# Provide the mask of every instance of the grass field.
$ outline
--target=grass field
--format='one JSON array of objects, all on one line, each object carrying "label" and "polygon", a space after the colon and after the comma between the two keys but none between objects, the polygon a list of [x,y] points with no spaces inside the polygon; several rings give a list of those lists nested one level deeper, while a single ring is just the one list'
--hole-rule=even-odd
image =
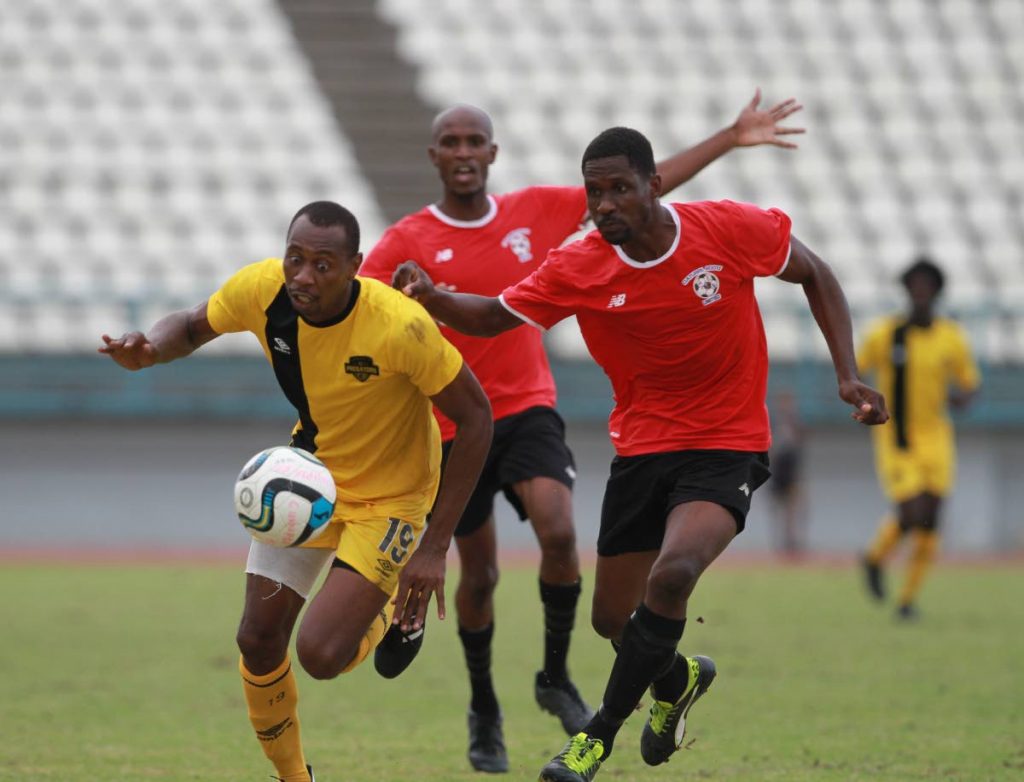
[{"label": "grass field", "polygon": [[[706,576],[693,600],[683,650],[711,654],[720,668],[715,685],[691,716],[691,747],[660,768],[645,768],[637,751],[642,715],[629,719],[599,780],[1007,780],[1024,778],[1024,573],[1012,567],[940,567],[926,589],[921,623],[897,626],[889,611],[865,602],[854,569],[718,566]],[[4,566],[0,572],[3,599],[0,668],[4,673],[0,780],[267,780],[270,770],[249,730],[238,680],[233,637],[241,602],[242,577],[230,566]],[[423,653],[406,676],[391,682],[378,679],[369,665],[332,683],[314,682],[300,672],[301,716],[307,752],[322,782],[398,780],[454,782],[479,778],[464,761],[467,690],[453,620],[431,623]],[[530,780],[565,740],[555,719],[538,711],[532,699],[532,680],[541,652],[540,611],[534,572],[516,568],[505,572],[500,589],[495,677],[504,708],[513,780]],[[612,652],[588,627],[588,593],[572,652],[572,670],[588,700],[598,702]]]}]

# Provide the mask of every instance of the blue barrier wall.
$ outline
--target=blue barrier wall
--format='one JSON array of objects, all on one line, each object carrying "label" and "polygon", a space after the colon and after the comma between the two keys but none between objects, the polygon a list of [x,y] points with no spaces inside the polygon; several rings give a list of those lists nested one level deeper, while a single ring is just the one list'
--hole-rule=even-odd
[{"label": "blue barrier wall", "polygon": [[[206,357],[200,356],[134,373],[121,370],[104,357],[78,354],[63,356],[0,356],[0,417],[21,419],[35,417],[204,417],[291,418],[294,414],[278,389],[269,365],[259,356]],[[831,365],[821,362],[774,363],[769,380],[769,395],[784,388],[795,394],[801,417],[807,425],[835,424],[847,420],[848,410],[838,399]],[[963,427],[1024,428],[1024,366],[984,366],[984,388],[975,405],[958,419]],[[553,364],[560,395],[559,407],[566,419],[584,422],[603,421],[612,407],[609,383],[599,368],[589,361],[561,361]]]}]

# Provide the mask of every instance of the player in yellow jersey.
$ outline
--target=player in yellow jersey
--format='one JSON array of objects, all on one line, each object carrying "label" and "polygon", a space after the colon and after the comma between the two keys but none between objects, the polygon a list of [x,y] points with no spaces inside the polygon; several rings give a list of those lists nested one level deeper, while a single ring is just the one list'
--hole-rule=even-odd
[{"label": "player in yellow jersey", "polygon": [[[300,209],[290,225],[284,259],[271,258],[241,269],[204,303],[161,319],[145,334],[133,332],[114,339],[105,334],[99,350],[127,369],[135,370],[185,357],[220,334],[250,330],[259,340],[285,395],[299,413],[291,444],[314,453],[329,467],[337,483],[338,501],[330,529],[307,547],[275,548],[253,541],[248,559],[244,609],[237,636],[241,673],[250,719],[264,752],[285,782],[312,782],[300,741],[296,685],[288,650],[295,622],[320,573],[331,562],[326,579],[306,611],[295,642],[300,664],[315,679],[330,679],[357,666],[377,646],[392,621],[408,633],[422,626],[431,596],[436,593],[438,617],[444,618],[445,556],[457,522],[474,487],[492,436],[490,404],[474,376],[422,307],[378,281],[356,277],[361,260],[358,223],[349,211],[332,202],[315,202]],[[439,494],[440,434],[430,406],[434,404],[456,423],[457,430]],[[431,524],[423,523],[433,504]]]},{"label": "player in yellow jersey", "polygon": [[884,519],[862,563],[869,592],[880,601],[886,596],[882,569],[886,559],[904,536],[912,536],[913,544],[908,574],[898,599],[897,616],[909,620],[917,617],[915,598],[938,549],[938,520],[942,502],[953,486],[955,470],[954,434],[947,408],[967,406],[979,387],[981,379],[964,332],[955,321],[935,315],[935,303],[945,283],[941,269],[924,257],[909,267],[901,277],[909,299],[909,314],[884,318],[872,328],[861,347],[858,358],[862,372],[876,372],[878,387],[889,401],[891,421],[873,430],[877,471],[884,492],[894,506],[893,514]]}]

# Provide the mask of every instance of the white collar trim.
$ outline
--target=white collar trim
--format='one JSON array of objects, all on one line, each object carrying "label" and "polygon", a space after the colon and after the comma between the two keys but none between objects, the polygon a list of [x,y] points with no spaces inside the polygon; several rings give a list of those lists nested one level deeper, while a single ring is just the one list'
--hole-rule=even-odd
[{"label": "white collar trim", "polygon": [[678,248],[681,237],[681,225],[679,216],[676,210],[670,206],[666,206],[661,203],[661,208],[666,210],[671,216],[675,224],[676,232],[675,238],[667,251],[661,257],[645,262],[640,262],[633,259],[624,252],[620,245],[611,245],[621,261],[630,266],[635,268],[644,269],[651,268],[660,264],[672,256]]},{"label": "white collar trim", "polygon": [[498,206],[496,201],[492,195],[487,195],[489,206],[488,212],[482,217],[478,219],[469,221],[455,219],[444,213],[436,205],[431,204],[427,207],[434,217],[446,224],[453,227],[469,229],[481,227],[488,224],[497,216]]}]

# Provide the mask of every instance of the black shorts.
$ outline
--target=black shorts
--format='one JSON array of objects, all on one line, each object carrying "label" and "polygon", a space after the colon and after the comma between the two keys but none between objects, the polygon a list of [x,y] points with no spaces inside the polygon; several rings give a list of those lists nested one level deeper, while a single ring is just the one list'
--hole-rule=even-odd
[{"label": "black shorts", "polygon": [[[539,406],[497,420],[494,424],[493,440],[476,487],[468,502],[454,534],[459,537],[469,535],[483,525],[493,512],[494,496],[501,490],[519,515],[520,520],[527,520],[526,510],[511,486],[518,482],[539,477],[552,478],[572,489],[576,473],[574,458],[565,440],[565,423],[554,408]],[[447,462],[452,440],[443,443],[442,469]]]},{"label": "black shorts", "polygon": [[737,534],[743,530],[753,492],[770,477],[767,453],[724,450],[687,450],[625,457],[617,456],[613,459],[603,502],[597,554],[604,556],[661,549],[667,516],[676,505],[691,501],[709,501],[720,505],[731,512],[736,522]]}]

